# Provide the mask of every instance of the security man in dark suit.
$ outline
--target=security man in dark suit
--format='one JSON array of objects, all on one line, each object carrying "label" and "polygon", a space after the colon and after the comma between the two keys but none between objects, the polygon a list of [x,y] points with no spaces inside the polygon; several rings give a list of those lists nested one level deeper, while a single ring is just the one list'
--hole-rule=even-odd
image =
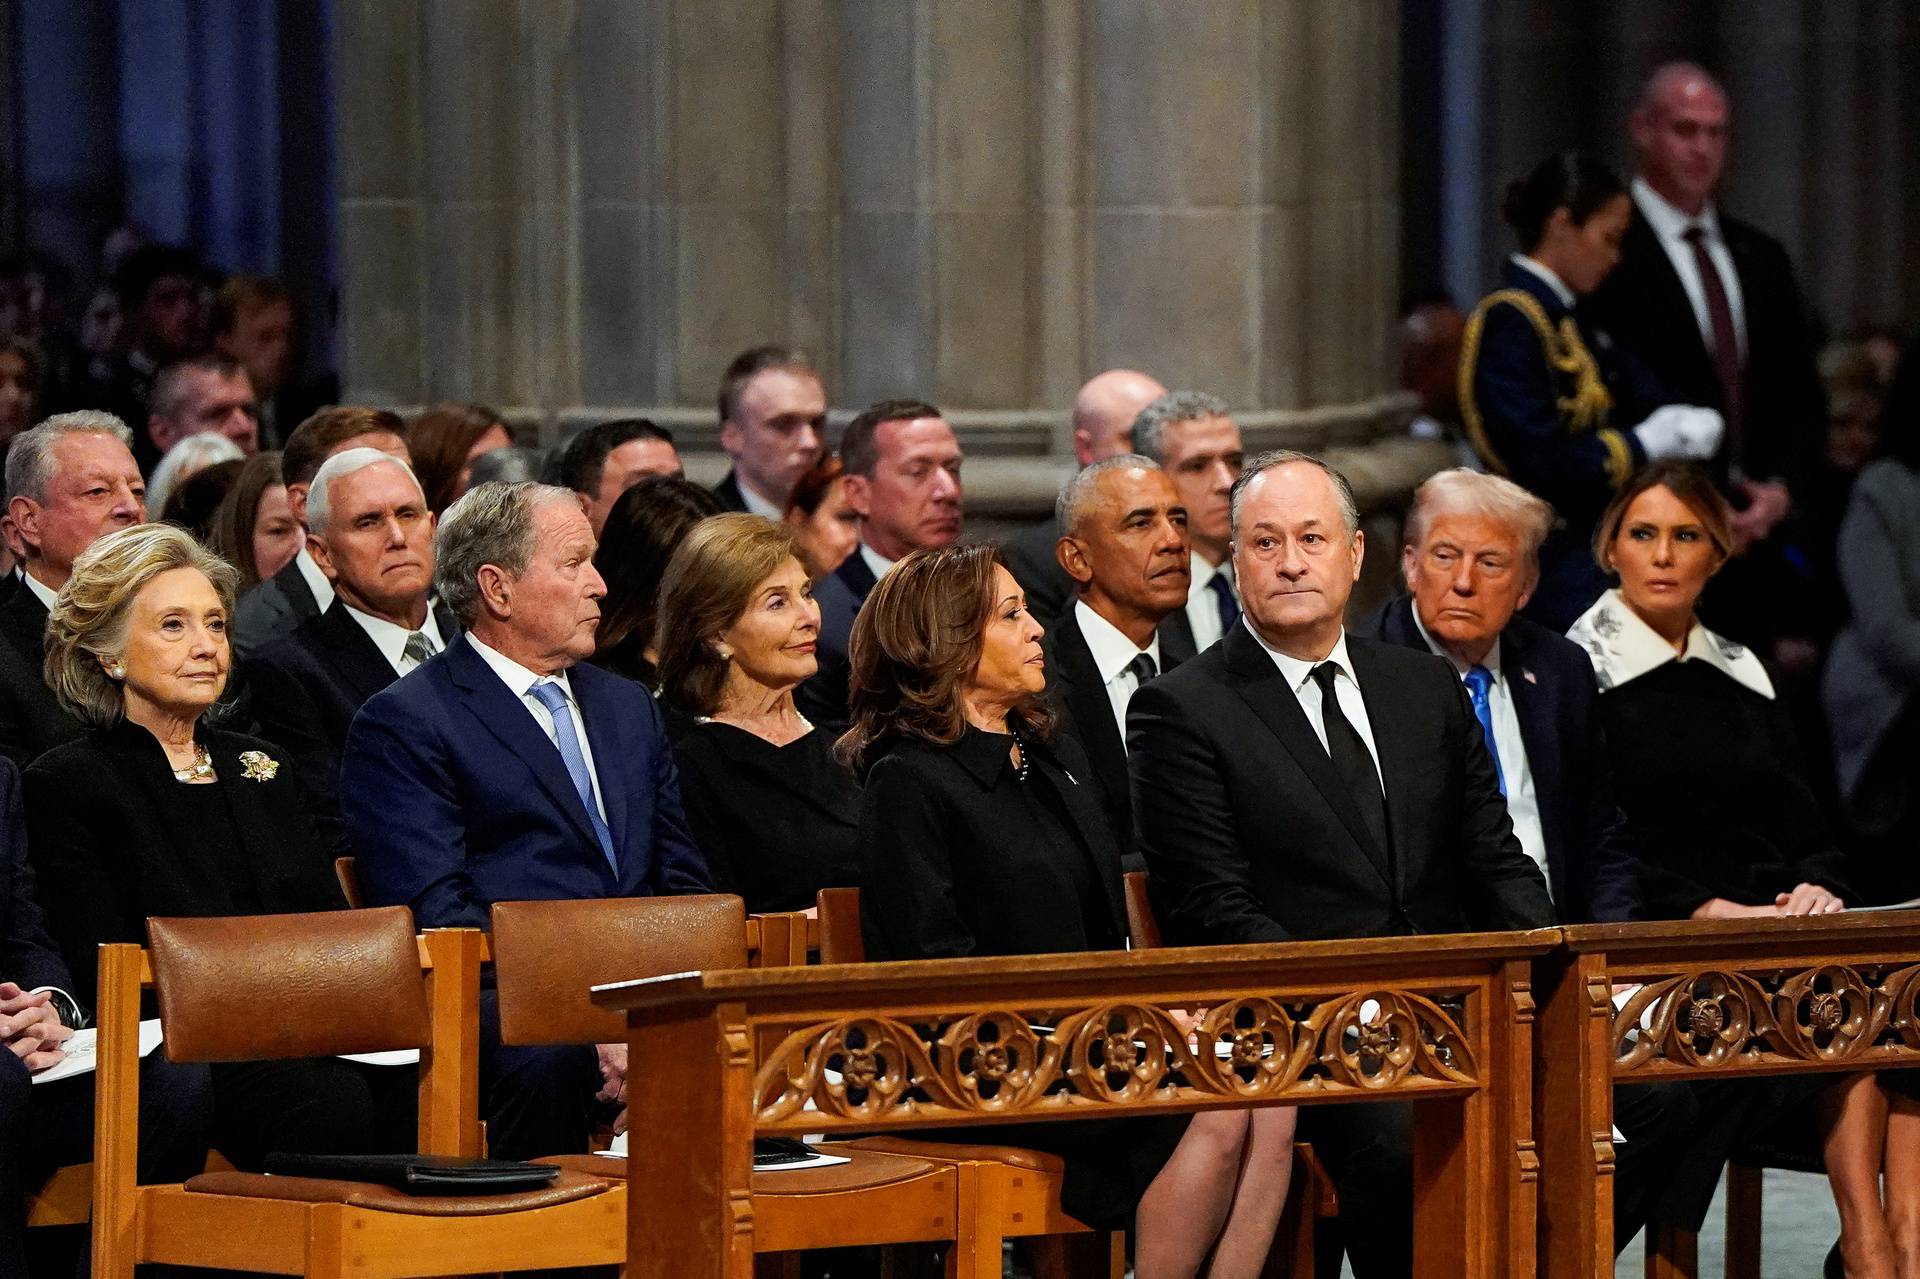
[{"label": "security man in dark suit", "polygon": [[[1449,661],[1469,694],[1523,851],[1544,870],[1560,923],[1629,920],[1640,905],[1640,864],[1613,792],[1612,772],[1596,704],[1598,689],[1587,654],[1567,639],[1515,614],[1538,580],[1537,554],[1554,515],[1548,504],[1506,479],[1458,468],[1431,477],[1417,491],[1401,559],[1411,594],[1390,602],[1357,632]],[[1616,1088],[1615,1123],[1627,1139],[1616,1150],[1614,1225],[1616,1252],[1636,1235],[1684,1177],[1704,1178],[1709,1196],[1720,1171],[1717,1156],[1690,1167],[1687,1158],[1696,1117],[1696,1093],[1680,1084]]]},{"label": "security man in dark suit", "polygon": [[782,519],[797,481],[822,459],[827,421],[827,402],[822,381],[805,353],[789,347],[765,344],[738,354],[725,369],[717,398],[721,446],[732,460],[732,468],[713,490],[724,511],[747,512],[777,522]]},{"label": "security man in dark suit", "polygon": [[[1248,461],[1231,494],[1232,558],[1244,613],[1221,642],[1135,693],[1129,715],[1130,768],[1138,841],[1150,871],[1154,905],[1171,944],[1222,944],[1545,927],[1556,921],[1545,878],[1514,837],[1492,759],[1465,691],[1446,662],[1347,634],[1341,620],[1364,553],[1356,505],[1344,478],[1309,455],[1279,450]],[[1340,1233],[1359,1279],[1414,1274],[1410,1105],[1306,1108],[1301,1131],[1327,1162],[1340,1196]]]},{"label": "security man in dark suit", "polygon": [[1166,616],[1184,607],[1190,575],[1186,510],[1169,476],[1144,455],[1122,454],[1086,466],[1062,491],[1056,506],[1056,523],[1064,532],[1057,545],[1058,560],[1076,592],[1075,602],[1058,617],[1045,638],[1050,695],[1060,711],[1060,727],[1078,738],[1122,851],[1123,869],[1144,869],[1135,845],[1125,735],[1127,708],[1135,691],[1177,663],[1165,655],[1157,629]]}]

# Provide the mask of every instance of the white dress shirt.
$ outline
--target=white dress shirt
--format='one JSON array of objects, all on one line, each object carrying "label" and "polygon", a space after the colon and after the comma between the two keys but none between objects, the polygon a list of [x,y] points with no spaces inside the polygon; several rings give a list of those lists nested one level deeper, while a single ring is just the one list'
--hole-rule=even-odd
[{"label": "white dress shirt", "polygon": [[785,513],[780,507],[764,498],[741,477],[736,468],[735,481],[747,512],[776,523],[782,522]]},{"label": "white dress shirt", "polygon": [[1329,654],[1319,662],[1299,659],[1283,653],[1269,645],[1242,615],[1241,622],[1272,659],[1292,690],[1323,749],[1328,749],[1328,740],[1322,710],[1322,692],[1312,677],[1313,669],[1324,662],[1334,663],[1336,669],[1334,687],[1340,710],[1364,743],[1379,774],[1379,758],[1365,703],[1351,665],[1344,628]]},{"label": "white dress shirt", "polygon": [[336,593],[331,582],[324,574],[303,544],[297,553],[294,561],[302,578],[312,592],[319,612],[324,613],[330,607]]},{"label": "white dress shirt", "polygon": [[1544,282],[1565,307],[1572,310],[1577,300],[1576,295],[1554,271],[1531,257],[1517,253],[1509,256],[1509,261]]},{"label": "white dress shirt", "polygon": [[550,741],[558,748],[558,738],[552,714],[530,691],[537,683],[550,682],[558,686],[566,696],[573,717],[575,734],[592,783],[595,804],[604,823],[607,815],[590,743],[578,702],[573,694],[565,671],[544,677],[497,652],[468,632],[465,638],[532,716]]},{"label": "white dress shirt", "polygon": [[49,588],[38,580],[31,572],[22,572],[21,576],[25,585],[46,608],[51,611],[57,599],[57,592]]},{"label": "white dress shirt", "polygon": [[[1492,677],[1488,698],[1499,768],[1505,784],[1507,808],[1523,851],[1542,869],[1552,895],[1557,896],[1548,864],[1537,790],[1533,780],[1512,692],[1502,665],[1499,638],[1480,663]],[[1424,626],[1417,608],[1412,609],[1416,628],[1432,652],[1448,661],[1463,680],[1469,669],[1438,644]]]},{"label": "white dress shirt", "polygon": [[872,573],[876,581],[883,579],[897,562],[882,556],[862,540],[858,545],[858,551],[863,561]]},{"label": "white dress shirt", "polygon": [[1140,685],[1136,675],[1127,667],[1143,652],[1152,659],[1156,674],[1162,669],[1157,630],[1146,649],[1138,648],[1130,638],[1081,600],[1075,600],[1074,614],[1106,691],[1123,746],[1127,738],[1126,712],[1132,696]]},{"label": "white dress shirt", "polygon": [[[349,605],[344,605],[348,614],[367,634],[398,675],[404,675],[421,664],[405,656],[406,641],[413,632],[392,622],[361,611]],[[418,630],[432,642],[434,652],[439,652],[446,647],[432,610],[429,606],[423,625]]]},{"label": "white dress shirt", "polygon": [[1195,652],[1204,651],[1223,636],[1218,597],[1209,584],[1215,576],[1224,576],[1230,585],[1233,581],[1231,559],[1223,560],[1219,566],[1209,564],[1203,556],[1194,551],[1190,558],[1190,588],[1185,610],[1195,640]]},{"label": "white dress shirt", "polygon": [[1671,204],[1640,177],[1636,177],[1631,184],[1632,198],[1670,260],[1691,303],[1704,344],[1710,353],[1713,349],[1713,333],[1706,292],[1695,260],[1693,247],[1685,237],[1688,228],[1697,225],[1704,227],[1703,246],[1718,273],[1727,298],[1742,362],[1747,349],[1747,331],[1742,290],[1736,267],[1711,204],[1704,205],[1700,215],[1692,218]]}]

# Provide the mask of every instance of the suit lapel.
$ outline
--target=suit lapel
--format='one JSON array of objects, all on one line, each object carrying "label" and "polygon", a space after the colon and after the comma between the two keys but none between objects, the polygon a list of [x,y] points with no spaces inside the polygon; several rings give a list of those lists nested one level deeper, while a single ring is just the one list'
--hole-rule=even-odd
[{"label": "suit lapel", "polygon": [[1711,357],[1698,324],[1692,302],[1662,242],[1636,206],[1628,236],[1638,238],[1641,243],[1628,249],[1646,263],[1649,282],[1659,296],[1647,299],[1644,304],[1650,314],[1672,316],[1674,321],[1675,338],[1686,347],[1689,360],[1711,369]]},{"label": "suit lapel", "polygon": [[623,880],[637,870],[643,877],[647,868],[627,866],[628,849],[642,846],[640,841],[629,841],[627,835],[631,817],[627,801],[632,789],[620,783],[627,777],[628,763],[625,743],[614,716],[608,713],[591,691],[592,678],[581,678],[583,668],[577,665],[570,676],[573,694],[580,708],[584,731],[590,749],[616,857],[620,862],[620,876]]},{"label": "suit lapel", "polygon": [[1390,884],[1387,853],[1375,843],[1346,788],[1300,706],[1298,699],[1264,649],[1241,625],[1227,632],[1225,654],[1232,685],[1310,780],[1381,877]]},{"label": "suit lapel", "polygon": [[297,556],[285,566],[273,579],[290,605],[293,615],[300,620],[319,616],[321,612],[313,592],[300,568]]},{"label": "suit lapel", "polygon": [[1159,635],[1164,669],[1168,669],[1197,655],[1197,645],[1184,604],[1164,619],[1159,628]]},{"label": "suit lapel", "polygon": [[1563,765],[1560,750],[1558,707],[1549,692],[1533,676],[1531,647],[1519,626],[1510,626],[1501,639],[1501,662],[1508,694],[1512,697],[1547,853],[1552,884],[1560,886],[1568,885],[1567,847],[1557,824],[1562,813],[1561,776]]},{"label": "suit lapel", "polygon": [[867,564],[857,545],[854,552],[848,556],[836,570],[835,574],[850,591],[857,605],[862,603],[877,583],[877,579]]},{"label": "suit lapel", "polygon": [[337,598],[319,622],[320,635],[323,640],[319,655],[354,693],[357,701],[364,702],[399,677],[370,635],[348,614],[344,605]]},{"label": "suit lapel", "polygon": [[[1056,646],[1066,706],[1104,791],[1111,797],[1122,798],[1127,794],[1127,772],[1126,749],[1113,718],[1111,703],[1076,617],[1071,610],[1056,624]],[[1126,839],[1127,831],[1114,831],[1116,838]]]}]

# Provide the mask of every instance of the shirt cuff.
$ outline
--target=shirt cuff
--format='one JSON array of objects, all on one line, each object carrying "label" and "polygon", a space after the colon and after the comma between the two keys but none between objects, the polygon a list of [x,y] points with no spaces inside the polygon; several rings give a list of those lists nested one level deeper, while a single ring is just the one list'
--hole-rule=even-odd
[{"label": "shirt cuff", "polygon": [[47,992],[54,997],[52,1002],[63,1025],[75,1030],[84,1028],[87,1019],[80,1004],[72,995],[60,988],[51,986],[41,986],[25,993],[32,994]]}]

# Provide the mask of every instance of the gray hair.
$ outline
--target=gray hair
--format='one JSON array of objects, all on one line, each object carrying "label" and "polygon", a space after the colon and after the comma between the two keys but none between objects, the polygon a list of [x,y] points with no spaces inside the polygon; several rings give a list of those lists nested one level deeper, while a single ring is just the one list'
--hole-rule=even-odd
[{"label": "gray hair", "polygon": [[420,494],[423,507],[426,501],[422,487],[408,462],[389,453],[366,445],[336,452],[324,462],[316,473],[308,492],[307,505],[307,528],[325,537],[331,512],[330,486],[332,482],[371,466],[386,463],[402,470]]},{"label": "gray hair", "polygon": [[1404,533],[1404,545],[1415,549],[1424,542],[1431,521],[1445,514],[1468,514],[1496,520],[1518,535],[1526,562],[1537,570],[1538,552],[1553,524],[1553,507],[1509,479],[1464,468],[1450,468],[1431,476],[1417,488]]},{"label": "gray hair", "polygon": [[1238,541],[1242,497],[1246,488],[1257,476],[1284,465],[1305,464],[1318,468],[1328,476],[1336,491],[1343,524],[1350,538],[1359,532],[1359,514],[1356,500],[1349,482],[1340,472],[1321,459],[1311,454],[1291,449],[1276,449],[1260,453],[1248,459],[1230,491],[1230,525],[1234,538]]},{"label": "gray hair", "polygon": [[109,434],[131,449],[133,436],[129,428],[118,416],[100,410],[82,410],[52,416],[14,438],[7,456],[5,471],[6,498],[23,496],[44,504],[56,469],[53,446],[60,437],[79,434]]},{"label": "gray hair", "polygon": [[1209,393],[1190,390],[1170,391],[1149,403],[1133,421],[1131,438],[1134,450],[1157,463],[1164,464],[1166,456],[1165,432],[1167,428],[1184,422],[1230,415],[1226,401]]},{"label": "gray hair", "polygon": [[166,364],[156,373],[148,397],[149,415],[173,420],[186,410],[190,401],[189,384],[196,375],[209,374],[225,380],[244,374],[244,366],[232,357],[212,352]]},{"label": "gray hair", "polygon": [[479,610],[478,571],[491,564],[517,580],[526,570],[535,545],[535,511],[549,503],[562,502],[578,508],[580,499],[572,490],[531,481],[513,483],[489,482],[470,489],[444,511],[435,534],[436,590],[464,628],[470,628]]},{"label": "gray hair", "polygon": [[1100,476],[1110,471],[1132,468],[1160,470],[1160,465],[1151,458],[1136,452],[1109,457],[1089,464],[1074,475],[1059,492],[1055,506],[1056,525],[1061,535],[1072,534],[1093,503]]},{"label": "gray hair", "polygon": [[169,496],[183,482],[204,469],[222,462],[244,459],[245,455],[239,446],[218,431],[201,431],[180,440],[161,459],[148,482],[146,499],[149,509],[157,514],[163,511]]}]

